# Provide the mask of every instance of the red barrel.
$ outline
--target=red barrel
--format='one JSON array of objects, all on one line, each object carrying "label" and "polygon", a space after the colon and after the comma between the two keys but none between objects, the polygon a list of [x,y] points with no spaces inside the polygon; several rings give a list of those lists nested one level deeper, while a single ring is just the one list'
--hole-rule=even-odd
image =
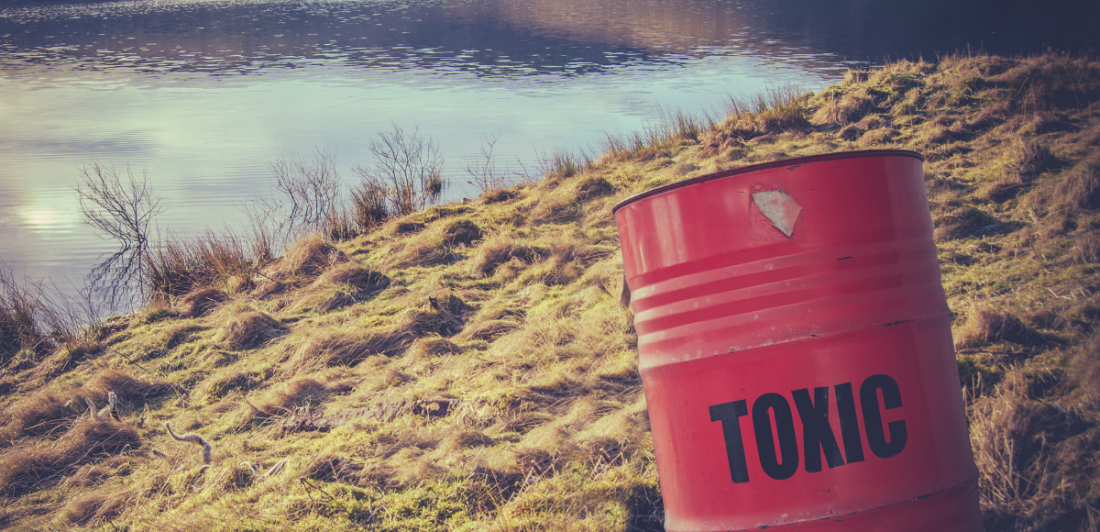
[{"label": "red barrel", "polygon": [[976,468],[971,453],[950,328],[950,317],[940,280],[920,154],[904,151],[863,151],[790,159],[700,177],[650,190],[614,207],[639,341],[639,367],[643,378],[664,501],[666,531],[732,531],[761,529],[810,532],[867,530],[965,532],[981,531]]}]

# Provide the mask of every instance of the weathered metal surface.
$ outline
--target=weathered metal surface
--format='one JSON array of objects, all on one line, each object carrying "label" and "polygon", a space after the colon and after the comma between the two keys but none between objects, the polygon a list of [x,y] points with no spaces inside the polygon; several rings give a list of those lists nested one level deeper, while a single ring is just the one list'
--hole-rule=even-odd
[{"label": "weathered metal surface", "polygon": [[977,503],[977,471],[971,454],[950,331],[950,318],[940,280],[919,154],[910,152],[882,151],[845,153],[783,161],[706,176],[643,193],[615,207],[639,345],[639,365],[645,387],[669,531],[796,530],[807,532],[870,530],[974,532],[982,528]]}]

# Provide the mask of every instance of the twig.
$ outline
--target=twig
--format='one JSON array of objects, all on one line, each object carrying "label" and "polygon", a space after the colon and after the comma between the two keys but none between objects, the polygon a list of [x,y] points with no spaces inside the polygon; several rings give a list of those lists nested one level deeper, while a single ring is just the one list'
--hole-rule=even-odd
[{"label": "twig", "polygon": [[124,354],[109,348],[104,349],[109,353],[117,355],[121,357],[128,362],[136,366],[149,374],[153,374],[151,371],[145,368],[135,361],[130,358]]},{"label": "twig", "polygon": [[184,441],[203,446],[202,457],[205,464],[209,464],[211,462],[212,446],[204,439],[200,435],[193,433],[186,433],[182,435],[176,435],[173,431],[170,425],[170,422],[166,422],[165,425],[170,435],[177,441]]},{"label": "twig", "polygon": [[[326,496],[331,500],[336,500],[336,498],[329,494],[321,488],[311,482],[306,477],[302,477],[299,479],[307,488],[307,494],[309,494],[309,487],[316,489]],[[312,495],[310,495],[311,501],[312,499]]]},{"label": "twig", "polygon": [[96,406],[88,396],[83,397],[89,409],[89,413],[93,420],[98,420],[98,415]]},{"label": "twig", "polygon": [[266,472],[260,479],[265,479],[270,476],[277,472],[287,463],[287,459],[284,458],[277,463]]},{"label": "twig", "polygon": [[247,399],[244,399],[244,402],[256,413],[262,414],[271,417],[276,415],[265,410],[258,408]]}]

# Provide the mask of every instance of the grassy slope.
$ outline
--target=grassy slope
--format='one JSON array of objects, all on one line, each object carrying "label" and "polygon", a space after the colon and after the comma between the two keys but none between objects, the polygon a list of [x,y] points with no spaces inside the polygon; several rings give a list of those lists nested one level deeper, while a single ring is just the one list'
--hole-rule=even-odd
[{"label": "grassy slope", "polygon": [[[711,128],[684,120],[663,130],[608,142],[603,158],[584,169],[562,160],[543,181],[410,215],[366,236],[337,244],[307,238],[254,279],[226,278],[220,287],[110,321],[93,340],[62,349],[40,360],[16,357],[0,367],[0,528],[352,530],[660,530],[661,501],[629,313],[620,303],[622,268],[611,206],[636,192],[688,177],[773,159],[853,149],[900,147],[922,152],[948,301],[951,305],[988,530],[1085,530],[1099,522],[1100,342],[1094,335],[1100,306],[1097,265],[1100,253],[1100,64],[1057,56],[1018,59],[959,56],[933,64],[900,61],[869,73],[851,72],[843,83],[815,95],[776,97],[731,109],[731,115]],[[83,396],[103,407],[109,389],[119,394],[121,421],[89,419]],[[170,439],[163,427],[201,434],[213,447],[213,467],[204,471],[199,446]],[[262,474],[285,457],[285,465],[265,479]]]}]

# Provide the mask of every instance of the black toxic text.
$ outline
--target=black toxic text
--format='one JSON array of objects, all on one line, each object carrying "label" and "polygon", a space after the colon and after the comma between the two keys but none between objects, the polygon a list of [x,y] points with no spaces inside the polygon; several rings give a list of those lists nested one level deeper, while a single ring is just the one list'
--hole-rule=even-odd
[{"label": "black toxic text", "polygon": [[[857,402],[851,382],[790,391],[794,409],[786,396],[779,393],[766,393],[753,400],[751,412],[745,399],[709,406],[710,420],[721,424],[731,478],[734,483],[750,482],[741,418],[750,417],[761,469],[771,478],[781,480],[790,478],[798,471],[800,462],[807,473],[821,472],[823,467],[834,468],[864,460],[864,436],[871,453],[880,458],[890,458],[903,451],[908,437],[905,420],[890,421],[884,425],[882,412],[902,407],[901,393],[896,380],[885,374],[876,374],[865,379],[859,389],[858,401],[864,422],[862,433],[857,416]],[[834,395],[840,430],[839,439],[830,422],[830,389]],[[795,412],[802,426],[802,437],[800,446],[795,429]]]}]

